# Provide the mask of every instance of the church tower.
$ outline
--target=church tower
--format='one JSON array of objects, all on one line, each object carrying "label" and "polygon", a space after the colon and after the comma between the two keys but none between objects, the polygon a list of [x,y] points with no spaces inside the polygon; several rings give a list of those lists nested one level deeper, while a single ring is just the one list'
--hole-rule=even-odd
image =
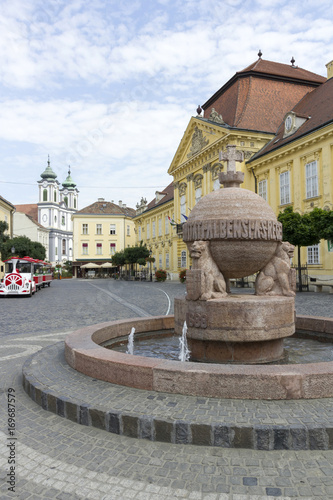
[{"label": "church tower", "polygon": [[63,183],[61,188],[56,175],[50,164],[50,158],[48,157],[47,167],[41,175],[41,180],[38,181],[39,191],[38,214],[38,222],[45,227],[49,229],[49,256],[50,262],[54,265],[67,261],[71,261],[73,257],[73,223],[71,219],[72,215],[77,211],[78,205],[78,191],[69,171],[66,179]]}]

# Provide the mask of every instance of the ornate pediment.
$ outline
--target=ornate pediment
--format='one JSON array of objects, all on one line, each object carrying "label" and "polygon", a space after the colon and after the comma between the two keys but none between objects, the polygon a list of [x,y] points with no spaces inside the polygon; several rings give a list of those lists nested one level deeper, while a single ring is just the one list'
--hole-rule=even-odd
[{"label": "ornate pediment", "polygon": [[204,147],[208,145],[209,141],[209,140],[204,137],[203,134],[202,130],[200,130],[196,125],[192,138],[192,145],[190,149],[190,153],[188,153],[187,157],[189,158],[195,155],[201,151]]}]

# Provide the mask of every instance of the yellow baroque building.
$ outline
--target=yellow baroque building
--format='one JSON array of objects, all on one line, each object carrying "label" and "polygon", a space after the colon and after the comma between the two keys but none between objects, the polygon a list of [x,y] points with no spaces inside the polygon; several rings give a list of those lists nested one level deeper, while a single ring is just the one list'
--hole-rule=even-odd
[{"label": "yellow baroque building", "polygon": [[155,198],[148,203],[143,197],[137,206],[136,215],[134,219],[137,242],[146,245],[155,261],[152,265],[152,270],[161,269],[166,270],[169,279],[174,279],[178,278],[178,264],[176,259],[177,241],[176,223],[174,221],[174,204],[173,193],[174,193],[173,182],[162,191],[155,193]]},{"label": "yellow baroque building", "polygon": [[[11,239],[12,237],[13,239],[13,218],[15,210],[15,206],[13,205],[8,201],[2,197],[0,195],[0,221],[6,222],[8,225],[8,229],[7,233]],[[1,280],[4,276],[4,264],[1,260],[1,253],[0,255],[0,278]]]},{"label": "yellow baroque building", "polygon": [[[332,155],[333,143],[333,77],[333,62],[327,65],[328,79],[298,67],[293,59],[289,65],[263,60],[259,52],[259,60],[236,74],[204,104],[197,109],[198,116],[191,118],[168,171],[174,180],[174,208],[170,208],[178,225],[177,230],[178,237],[173,237],[171,276],[176,276],[181,268],[191,266],[187,248],[182,239],[182,226],[191,210],[201,197],[216,189],[220,189],[218,173],[226,170],[226,163],[219,160],[219,153],[225,151],[228,144],[236,145],[237,151],[242,151],[244,159],[236,168],[246,174],[242,187],[256,192],[265,198],[277,214],[286,206],[293,205],[295,210],[303,213],[316,207],[332,209],[333,179],[332,175],[333,163]],[[303,249],[302,259],[311,266],[310,275],[332,275],[333,267],[332,253],[328,251],[328,247],[323,241],[319,246]]]},{"label": "yellow baroque building", "polygon": [[118,205],[112,202],[106,202],[103,198],[99,198],[98,201],[78,211],[72,216],[73,224],[73,265],[74,277],[82,277],[81,266],[88,263],[94,263],[99,265],[110,262],[113,254],[135,245],[136,239],[133,219],[136,211],[120,201]]}]

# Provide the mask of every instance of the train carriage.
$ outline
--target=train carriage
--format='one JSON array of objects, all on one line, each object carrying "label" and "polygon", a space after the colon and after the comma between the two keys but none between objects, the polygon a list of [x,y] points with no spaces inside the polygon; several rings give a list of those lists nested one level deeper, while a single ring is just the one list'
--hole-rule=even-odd
[{"label": "train carriage", "polygon": [[47,285],[50,286],[52,279],[52,274],[50,264],[43,261],[26,256],[22,258],[18,257],[13,257],[5,261],[5,275],[3,279],[0,283],[0,296],[15,295],[25,295],[32,296],[34,293]]}]

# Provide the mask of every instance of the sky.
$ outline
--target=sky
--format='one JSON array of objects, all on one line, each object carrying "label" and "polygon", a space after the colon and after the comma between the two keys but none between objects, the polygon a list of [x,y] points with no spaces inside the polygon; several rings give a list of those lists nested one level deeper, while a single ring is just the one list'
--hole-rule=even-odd
[{"label": "sky", "polygon": [[299,67],[326,76],[326,64],[333,59],[333,4],[330,0],[190,0],[53,0],[0,0],[0,195],[13,204],[38,203],[38,181],[47,164],[48,158],[60,184],[65,180],[69,168],[79,190],[79,209],[94,203],[100,196],[107,201],[121,201],[133,209],[143,196],[149,201],[173,180],[167,172],[191,117],[196,115],[197,104],[202,104],[235,74],[257,60],[259,48],[263,59],[288,64],[293,56]]}]

